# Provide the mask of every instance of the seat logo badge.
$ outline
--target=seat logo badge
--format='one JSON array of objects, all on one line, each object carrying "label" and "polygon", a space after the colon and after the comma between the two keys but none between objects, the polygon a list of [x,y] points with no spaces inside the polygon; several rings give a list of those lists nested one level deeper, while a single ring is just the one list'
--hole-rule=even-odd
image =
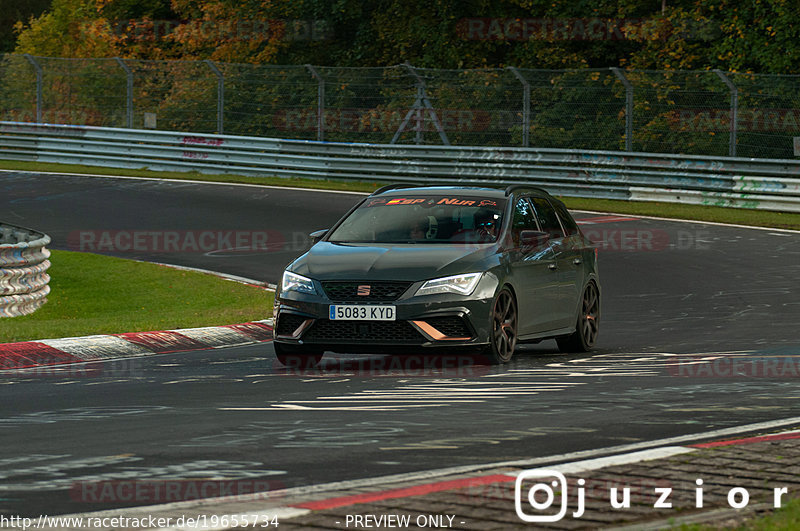
[{"label": "seat logo badge", "polygon": [[370,294],[370,285],[359,285],[357,289],[357,295],[360,296],[369,296]]}]

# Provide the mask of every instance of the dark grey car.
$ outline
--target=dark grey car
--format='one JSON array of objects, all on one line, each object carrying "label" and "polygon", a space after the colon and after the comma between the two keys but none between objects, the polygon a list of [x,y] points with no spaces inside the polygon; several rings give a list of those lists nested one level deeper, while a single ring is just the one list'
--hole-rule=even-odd
[{"label": "dark grey car", "polygon": [[434,353],[454,349],[482,351],[492,363],[506,363],[512,358],[517,344],[555,338],[562,351],[587,351],[593,347],[597,338],[600,313],[600,290],[596,248],[584,235],[562,202],[540,189],[513,185],[506,189],[455,186],[425,187],[390,185],[365,198],[330,229],[312,234],[319,241],[286,268],[275,296],[274,348],[281,363],[318,363],[325,351],[341,352],[399,353],[424,350]]}]

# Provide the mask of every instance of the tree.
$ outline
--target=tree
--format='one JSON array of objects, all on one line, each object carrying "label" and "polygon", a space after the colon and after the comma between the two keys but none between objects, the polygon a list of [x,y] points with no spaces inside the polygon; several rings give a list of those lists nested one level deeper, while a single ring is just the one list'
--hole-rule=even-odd
[{"label": "tree", "polygon": [[51,0],[28,0],[24,3],[17,0],[0,0],[0,53],[13,52],[16,42],[16,37],[13,30],[17,22],[25,21],[39,16],[51,5]]},{"label": "tree", "polygon": [[750,2],[741,2],[734,0],[708,0],[694,3],[687,7],[667,7],[665,15],[655,27],[653,37],[644,41],[644,46],[631,56],[630,66],[636,68],[663,69],[709,69],[718,68],[724,71],[781,74],[800,74],[800,30],[796,23],[798,3],[786,0],[754,0]]}]

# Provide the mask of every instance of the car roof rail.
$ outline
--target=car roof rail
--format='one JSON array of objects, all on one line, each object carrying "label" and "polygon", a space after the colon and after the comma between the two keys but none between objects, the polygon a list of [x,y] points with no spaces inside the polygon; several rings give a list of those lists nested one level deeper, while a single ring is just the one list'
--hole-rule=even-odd
[{"label": "car roof rail", "polygon": [[551,198],[551,194],[542,188],[523,184],[514,184],[506,187],[505,191],[505,195],[508,196],[512,193],[516,191],[521,190],[529,191],[541,193]]},{"label": "car roof rail", "polygon": [[395,183],[393,184],[386,185],[374,191],[369,195],[374,195],[382,193],[390,190],[404,188],[410,188],[424,186],[418,183]]}]

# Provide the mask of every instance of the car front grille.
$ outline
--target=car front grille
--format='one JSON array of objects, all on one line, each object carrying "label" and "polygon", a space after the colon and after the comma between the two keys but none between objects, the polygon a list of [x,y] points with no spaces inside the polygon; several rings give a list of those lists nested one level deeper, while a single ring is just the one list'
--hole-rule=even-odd
[{"label": "car front grille", "polygon": [[426,318],[423,320],[448,337],[454,337],[463,338],[472,337],[472,333],[469,329],[463,318],[458,316],[443,316],[439,317],[432,317]]},{"label": "car front grille", "polygon": [[405,321],[333,321],[319,318],[303,336],[304,341],[323,342],[356,343],[397,344],[419,345],[427,340],[409,323]]},{"label": "car front grille", "polygon": [[337,302],[387,302],[396,300],[406,291],[412,282],[375,282],[365,281],[361,282],[343,281],[324,281],[322,285],[326,295],[331,300]]}]

